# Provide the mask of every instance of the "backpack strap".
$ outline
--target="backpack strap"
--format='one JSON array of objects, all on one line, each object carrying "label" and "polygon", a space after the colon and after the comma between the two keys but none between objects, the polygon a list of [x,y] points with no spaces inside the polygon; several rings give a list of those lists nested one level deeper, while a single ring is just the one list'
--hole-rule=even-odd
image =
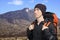
[{"label": "backpack strap", "polygon": [[[49,26],[51,22],[45,22],[44,25],[48,27],[49,27]],[[57,29],[55,27],[55,33],[57,33]],[[56,23],[55,22],[55,24],[56,24]]]},{"label": "backpack strap", "polygon": [[43,24],[48,27],[51,22],[47,22],[45,23]]},{"label": "backpack strap", "polygon": [[58,23],[53,23],[56,28],[57,24]]}]

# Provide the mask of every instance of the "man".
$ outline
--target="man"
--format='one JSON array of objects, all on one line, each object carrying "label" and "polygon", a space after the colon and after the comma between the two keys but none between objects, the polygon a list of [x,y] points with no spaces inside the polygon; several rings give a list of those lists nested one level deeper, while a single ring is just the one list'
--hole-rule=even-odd
[{"label": "man", "polygon": [[[42,4],[37,4],[34,8],[34,13],[36,20],[31,24],[27,30],[27,35],[29,39],[30,40],[56,40],[54,35],[53,36],[51,32],[50,32],[48,27],[44,25],[44,20],[45,22],[44,17],[45,16],[43,16],[46,11],[46,6]],[[51,26],[52,27],[53,27],[52,23]],[[54,32],[52,33],[54,34]]]}]

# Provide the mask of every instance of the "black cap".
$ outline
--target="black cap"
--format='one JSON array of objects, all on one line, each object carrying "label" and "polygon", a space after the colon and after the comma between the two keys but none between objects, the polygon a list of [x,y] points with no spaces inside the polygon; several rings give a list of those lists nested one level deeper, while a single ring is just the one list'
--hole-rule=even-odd
[{"label": "black cap", "polygon": [[46,6],[43,4],[38,4],[33,8],[36,9],[34,8],[39,8],[42,12],[43,15],[46,11]]}]

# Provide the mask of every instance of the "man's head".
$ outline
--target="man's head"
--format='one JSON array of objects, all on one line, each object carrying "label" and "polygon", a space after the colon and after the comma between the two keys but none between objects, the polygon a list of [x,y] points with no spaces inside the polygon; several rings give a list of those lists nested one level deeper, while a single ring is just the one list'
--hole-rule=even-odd
[{"label": "man's head", "polygon": [[34,13],[36,18],[40,17],[42,15],[46,12],[46,6],[42,4],[37,4],[34,8]]}]

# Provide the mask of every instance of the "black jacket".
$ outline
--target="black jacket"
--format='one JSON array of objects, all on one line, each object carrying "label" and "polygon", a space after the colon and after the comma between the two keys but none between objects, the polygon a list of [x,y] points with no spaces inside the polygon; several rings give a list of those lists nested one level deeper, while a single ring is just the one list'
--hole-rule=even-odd
[{"label": "black jacket", "polygon": [[27,27],[27,36],[29,39],[30,40],[58,40],[55,38],[58,38],[54,35],[56,35],[55,30],[55,28],[53,26],[55,25],[51,24],[50,23],[49,28],[42,31],[42,27],[44,23],[42,21],[38,26],[36,23],[33,30],[29,30]]}]

